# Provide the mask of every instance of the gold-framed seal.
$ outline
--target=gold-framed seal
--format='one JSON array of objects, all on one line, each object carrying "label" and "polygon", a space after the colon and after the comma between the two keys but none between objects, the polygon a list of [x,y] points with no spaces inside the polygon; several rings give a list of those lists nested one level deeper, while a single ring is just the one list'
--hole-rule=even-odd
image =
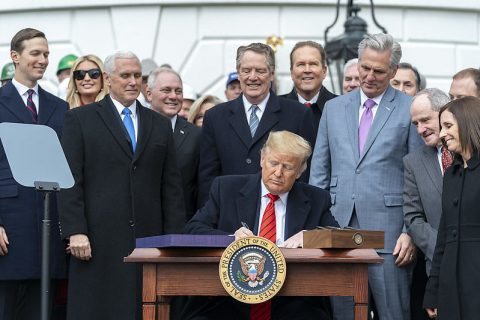
[{"label": "gold-framed seal", "polygon": [[361,245],[363,242],[363,235],[361,233],[357,232],[352,236],[352,238],[353,240],[356,245]]},{"label": "gold-framed seal", "polygon": [[267,301],[272,298],[279,292],[283,285],[286,277],[286,264],[285,259],[280,249],[272,242],[264,238],[253,236],[237,240],[232,243],[226,248],[221,257],[219,265],[219,277],[223,287],[230,296],[241,302],[249,304],[257,304]]}]

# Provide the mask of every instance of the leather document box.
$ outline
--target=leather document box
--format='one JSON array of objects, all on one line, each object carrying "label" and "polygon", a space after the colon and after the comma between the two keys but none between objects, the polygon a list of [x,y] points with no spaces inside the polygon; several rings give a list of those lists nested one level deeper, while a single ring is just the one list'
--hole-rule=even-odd
[{"label": "leather document box", "polygon": [[318,248],[322,249],[331,248],[354,249],[380,249],[384,248],[384,231],[361,230],[357,229],[327,228],[323,227],[303,232],[303,248]]}]

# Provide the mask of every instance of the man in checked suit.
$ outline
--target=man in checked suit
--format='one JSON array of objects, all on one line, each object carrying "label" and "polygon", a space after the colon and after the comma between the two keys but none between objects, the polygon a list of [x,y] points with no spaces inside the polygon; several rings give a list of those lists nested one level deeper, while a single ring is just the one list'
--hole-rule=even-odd
[{"label": "man in checked suit", "polygon": [[191,218],[195,212],[197,207],[197,184],[200,137],[200,129],[179,116],[177,116],[182,107],[183,99],[183,85],[180,75],[172,69],[167,67],[161,67],[152,71],[148,78],[147,95],[147,99],[150,103],[152,109],[160,113],[171,121],[176,151],[177,164],[181,174],[187,221]]},{"label": "man in checked suit", "polygon": [[[425,142],[425,146],[406,155],[403,160],[404,166],[404,201],[403,208],[407,230],[417,247],[424,254],[417,257],[424,257],[425,262],[417,261],[418,265],[423,265],[422,272],[425,276],[418,278],[420,283],[415,284],[418,288],[418,295],[421,301],[412,301],[412,303],[417,304],[421,307],[425,290],[426,278],[430,271],[442,209],[441,205],[443,168],[442,167],[442,143],[439,137],[439,119],[438,114],[440,110],[451,99],[442,91],[435,88],[428,88],[416,94],[413,99],[410,112],[411,116],[411,121],[416,127],[418,133]],[[414,319],[428,319],[427,314],[422,308],[423,313],[418,313],[413,316]],[[447,157],[450,157],[447,149]]]},{"label": "man in checked suit", "polygon": [[311,108],[313,116],[314,132],[317,133],[320,120],[325,104],[329,100],[337,97],[322,85],[327,74],[326,55],[324,48],[319,44],[313,41],[303,41],[295,44],[290,54],[290,67],[291,77],[294,84],[294,87],[290,93],[282,96],[299,102]]},{"label": "man in checked suit", "polygon": [[82,319],[141,319],[141,270],[136,265],[123,263],[123,259],[135,248],[135,238],[180,232],[184,226],[185,218],[181,180],[176,164],[175,149],[170,121],[156,112],[144,107],[136,101],[140,91],[142,79],[140,60],[130,51],[120,51],[106,58],[104,79],[110,90],[110,94],[100,101],[67,112],[61,143],[75,180],[74,188],[60,191],[59,206],[63,237],[69,241],[71,251],[67,316],[69,320]]},{"label": "man in checked suit", "polygon": [[[186,232],[194,234],[235,234],[235,240],[256,234],[269,239],[280,246],[290,248],[302,247],[303,243],[303,230],[313,229],[317,226],[339,226],[329,211],[330,199],[328,192],[301,182],[296,181],[307,167],[307,160],[312,152],[308,142],[299,136],[287,131],[270,132],[267,140],[261,151],[261,173],[246,175],[234,175],[219,177],[214,180],[206,205],[196,213],[186,226]],[[211,320],[230,319],[238,320],[249,319],[294,319],[298,320],[317,319],[329,319],[323,297],[311,298],[287,297],[274,298],[271,307],[271,317],[254,317],[248,304],[236,302],[232,297],[211,299],[199,298],[192,298],[183,319],[207,319]],[[269,204],[272,200],[274,208],[273,221],[266,218]],[[275,240],[270,238],[273,230]],[[242,222],[251,228],[242,227]]]},{"label": "man in checked suit", "polygon": [[[341,226],[350,226],[365,229],[385,231],[385,248],[378,251],[384,261],[382,265],[369,266],[369,284],[380,319],[409,319],[410,268],[405,267],[413,261],[415,248],[411,239],[405,231],[402,208],[403,202],[403,156],[420,147],[422,142],[410,121],[409,111],[411,98],[390,86],[389,81],[395,74],[401,55],[400,45],[389,35],[384,34],[368,35],[359,45],[359,61],[358,66],[361,84],[360,88],[327,102],[322,117],[312,162],[310,183],[321,188],[329,189],[332,197],[332,213]],[[334,313],[337,319],[353,319],[352,299],[334,299]],[[345,300],[349,300],[347,309]]]},{"label": "man in checked suit", "polygon": [[313,145],[315,135],[313,127],[311,110],[297,102],[276,96],[270,89],[275,73],[275,59],[273,51],[267,44],[253,43],[247,46],[240,46],[237,51],[237,70],[240,83],[243,93],[238,98],[216,106],[206,113],[203,124],[199,168],[199,203],[201,207],[208,198],[208,192],[214,178],[223,175],[256,173],[260,171],[260,149],[266,140],[270,131],[287,130],[303,137]]},{"label": "man in checked suit", "polygon": [[[41,223],[43,216],[43,197],[32,188],[23,187],[14,180],[2,146],[0,153],[0,308],[0,319],[6,320],[17,319],[30,319],[35,320],[40,318],[41,237]],[[47,40],[44,33],[34,29],[28,28],[19,31],[12,39],[10,55],[15,65],[15,77],[0,89],[0,122],[7,122],[46,125],[55,130],[57,135],[61,134],[64,116],[68,108],[67,103],[43,90],[36,82],[43,77],[48,64],[49,50]],[[54,202],[51,209],[51,275],[53,279],[65,278],[65,247],[60,238],[57,209]],[[52,299],[55,294],[49,294]]]}]

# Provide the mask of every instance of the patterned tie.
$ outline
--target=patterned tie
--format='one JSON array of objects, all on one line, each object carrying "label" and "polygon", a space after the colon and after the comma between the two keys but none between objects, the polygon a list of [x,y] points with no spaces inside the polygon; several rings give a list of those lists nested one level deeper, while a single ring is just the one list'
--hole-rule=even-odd
[{"label": "patterned tie", "polygon": [[453,158],[451,154],[445,146],[442,146],[441,149],[441,159],[443,172],[444,172],[451,166],[453,162]]},{"label": "patterned tie", "polygon": [[312,103],[308,102],[305,102],[304,105],[308,107],[311,107]]},{"label": "patterned tie", "polygon": [[[263,237],[275,243],[276,241],[276,226],[275,205],[275,201],[279,199],[279,195],[273,195],[269,193],[267,195],[270,200],[264,212],[261,224],[259,235],[261,237]],[[251,306],[250,311],[250,320],[271,320],[271,300],[268,301],[258,304]]]},{"label": "patterned tie", "polygon": [[123,116],[124,114],[123,122],[128,133],[130,137],[133,152],[135,152],[136,144],[135,133],[133,121],[131,117],[131,110],[125,107],[122,112]]},{"label": "patterned tie", "polygon": [[33,101],[33,95],[35,91],[33,89],[29,89],[27,92],[28,95],[27,100],[27,107],[31,113],[32,115],[33,122],[36,123],[38,122],[38,115],[36,107],[34,102]]},{"label": "patterned tie", "polygon": [[250,112],[249,126],[252,137],[253,137],[258,127],[259,121],[259,119],[256,113],[258,106],[254,104],[250,107],[251,114]]},{"label": "patterned tie", "polygon": [[373,115],[372,108],[376,105],[375,101],[371,99],[367,99],[364,104],[364,108],[365,108],[360,120],[359,131],[358,130],[359,154],[361,155],[363,151],[364,146],[373,120]]}]

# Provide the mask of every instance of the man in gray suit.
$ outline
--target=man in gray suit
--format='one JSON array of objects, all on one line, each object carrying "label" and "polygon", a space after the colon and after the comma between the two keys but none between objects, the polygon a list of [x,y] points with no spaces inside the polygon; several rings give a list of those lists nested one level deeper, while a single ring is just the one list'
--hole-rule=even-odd
[{"label": "man in gray suit", "polygon": [[[418,255],[412,281],[412,297],[411,301],[412,315],[412,320],[423,319],[428,319],[428,315],[423,308],[422,304],[427,278],[430,271],[441,213],[442,171],[442,143],[439,137],[439,109],[450,100],[444,92],[435,88],[428,88],[416,94],[413,99],[410,111],[412,124],[416,126],[418,133],[425,142],[425,146],[411,153],[404,157],[404,202],[403,209],[405,216],[405,223],[408,233],[412,238],[415,244],[421,251]],[[449,150],[444,150],[450,158]]]},{"label": "man in gray suit", "polygon": [[[401,56],[401,46],[388,34],[368,35],[359,45],[359,62],[360,88],[328,101],[322,116],[312,161],[310,184],[331,190],[332,212],[341,226],[349,226],[367,229],[385,231],[385,248],[378,251],[385,263],[369,267],[369,284],[380,319],[410,319],[409,296],[411,268],[406,267],[413,261],[416,249],[410,237],[405,231],[402,208],[403,202],[403,156],[421,146],[422,142],[410,121],[409,111],[411,100],[407,95],[392,88],[388,83],[395,75]],[[350,297],[333,300],[335,317],[339,319],[353,319],[353,301]]]}]

